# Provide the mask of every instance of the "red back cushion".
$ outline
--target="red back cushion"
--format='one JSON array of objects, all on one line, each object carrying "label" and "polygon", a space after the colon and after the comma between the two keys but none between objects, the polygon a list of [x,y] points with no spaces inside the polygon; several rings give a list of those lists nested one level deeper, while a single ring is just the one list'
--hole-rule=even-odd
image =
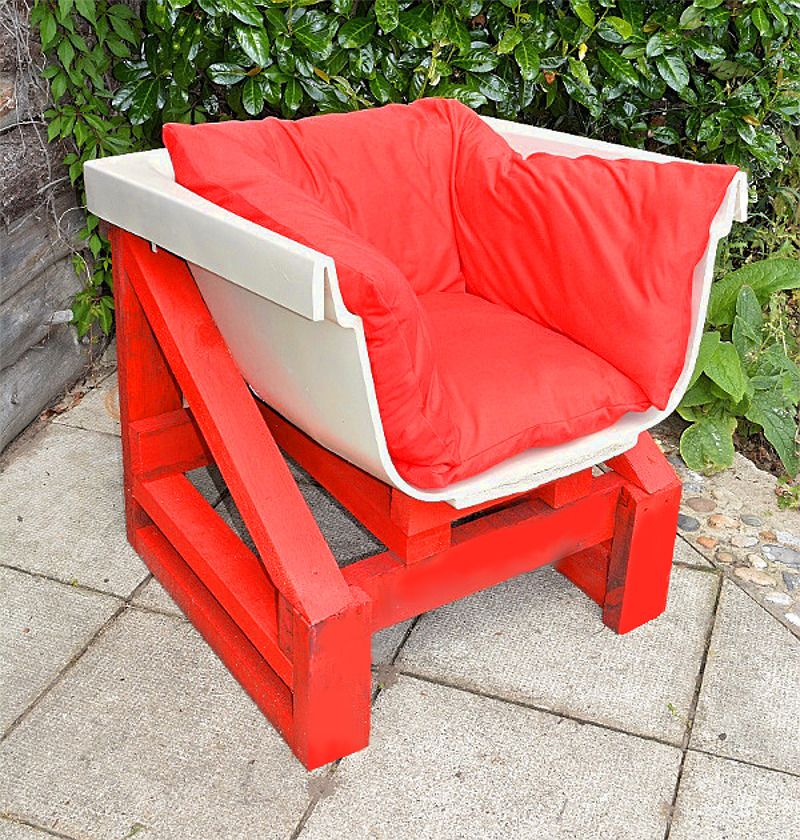
[{"label": "red back cushion", "polygon": [[[677,162],[661,163],[637,160],[607,160],[587,156],[576,159],[537,153],[525,159],[502,143],[490,154],[461,155],[456,168],[455,207],[457,235],[467,290],[513,309],[565,335],[602,357],[639,385],[657,407],[664,408],[684,365],[691,323],[693,273],[708,244],[710,225],[738,168]],[[476,126],[472,146],[491,142],[478,136],[489,128]]]}]

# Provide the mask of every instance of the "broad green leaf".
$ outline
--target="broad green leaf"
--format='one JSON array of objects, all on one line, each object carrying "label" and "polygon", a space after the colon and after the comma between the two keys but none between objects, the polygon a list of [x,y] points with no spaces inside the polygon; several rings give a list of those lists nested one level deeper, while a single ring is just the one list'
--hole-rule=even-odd
[{"label": "broad green leaf", "polygon": [[699,8],[708,9],[713,9],[719,7],[726,0],[694,0],[693,5]]},{"label": "broad green leaf", "polygon": [[92,24],[96,24],[96,5],[95,0],[76,0],[75,5],[78,12],[87,20]]},{"label": "broad green leaf", "polygon": [[694,370],[690,380],[689,387],[693,385],[704,371],[708,362],[716,352],[721,340],[718,332],[711,331],[703,334],[700,344]]},{"label": "broad green leaf", "polygon": [[53,41],[57,32],[57,23],[55,17],[48,11],[40,23],[40,38],[43,49],[47,49]]},{"label": "broad green leaf", "polygon": [[620,17],[614,16],[605,17],[605,22],[611,25],[619,34],[625,40],[631,38],[633,31],[632,25],[626,20]]},{"label": "broad green leaf", "polygon": [[701,405],[705,405],[715,400],[715,395],[712,389],[712,383],[707,377],[701,376],[685,394],[680,403],[680,408],[690,408]]},{"label": "broad green leaf", "polygon": [[689,5],[682,13],[679,20],[679,27],[683,30],[690,30],[698,28],[703,25],[704,19],[704,14],[703,10],[694,5]]},{"label": "broad green leaf", "polygon": [[293,34],[298,41],[314,53],[328,53],[332,50],[333,46],[329,32],[330,21],[316,11],[310,11],[294,27]]},{"label": "broad green leaf", "polygon": [[393,33],[397,38],[415,48],[422,48],[428,46],[431,42],[431,27],[427,18],[419,10],[412,7],[400,13],[397,26]]},{"label": "broad green leaf", "polygon": [[147,79],[141,82],[137,83],[131,97],[129,106],[127,110],[127,115],[132,125],[141,125],[154,115],[158,106],[159,86],[158,79]]},{"label": "broad green leaf", "polygon": [[588,69],[585,64],[570,56],[569,62],[570,72],[579,82],[587,87],[592,87]]},{"label": "broad green leaf", "polygon": [[208,69],[208,75],[211,81],[217,84],[225,86],[230,86],[242,81],[246,76],[246,70],[239,65],[231,63],[221,62],[210,65]]},{"label": "broad green leaf", "polygon": [[794,259],[784,258],[771,258],[746,265],[728,274],[713,284],[709,301],[708,320],[713,325],[726,325],[732,323],[735,312],[736,302],[739,292],[743,285],[749,285],[753,289],[760,304],[764,305],[769,297],[775,292],[800,288],[800,262]]},{"label": "broad green leaf", "polygon": [[745,393],[747,382],[746,376],[739,355],[731,342],[720,342],[716,350],[704,367],[704,373],[736,402],[740,401]]},{"label": "broad green leaf", "polygon": [[247,26],[240,24],[235,24],[233,28],[236,39],[242,49],[255,65],[263,67],[271,63],[270,44],[266,30],[261,26]]},{"label": "broad green leaf", "polygon": [[226,11],[242,22],[251,25],[261,25],[263,22],[263,16],[251,0],[216,0],[219,7]]},{"label": "broad green leaf", "polygon": [[634,84],[638,83],[638,74],[631,63],[612,50],[601,48],[597,52],[597,56],[601,65],[611,77],[619,81]]},{"label": "broad green leaf", "polygon": [[510,53],[522,40],[522,34],[517,28],[508,28],[496,46],[496,52],[501,55]]},{"label": "broad green leaf", "polygon": [[245,111],[252,116],[257,116],[262,112],[265,102],[264,92],[259,81],[256,77],[248,77],[242,87],[242,105]]},{"label": "broad green leaf", "polygon": [[387,33],[391,32],[397,27],[399,20],[399,4],[398,0],[375,0],[375,13],[378,24],[383,32]]},{"label": "broad green leaf", "polygon": [[588,27],[593,27],[596,20],[595,14],[591,7],[590,3],[579,0],[577,2],[573,2],[572,5],[573,10],[578,18]]},{"label": "broad green leaf", "polygon": [[689,71],[683,59],[676,55],[671,54],[669,55],[660,55],[655,58],[655,63],[657,71],[667,85],[674,90],[679,93],[685,90],[689,82]]},{"label": "broad green leaf", "polygon": [[756,5],[751,14],[751,20],[763,37],[769,37],[772,33],[772,27],[767,13],[760,7]]},{"label": "broad green leaf", "polygon": [[800,459],[795,438],[797,430],[797,415],[796,406],[788,406],[776,392],[767,390],[754,392],[750,408],[746,415],[747,419],[761,426],[768,441],[773,445],[788,473],[794,478],[800,470]]},{"label": "broad green leaf", "polygon": [[287,109],[292,113],[296,111],[302,103],[303,93],[302,88],[298,80],[294,78],[290,78],[286,83],[283,94],[283,101]]},{"label": "broad green leaf", "polygon": [[337,38],[341,46],[347,49],[352,49],[359,48],[367,44],[370,40],[375,32],[375,22],[369,18],[363,17],[359,17],[346,21],[339,30]]},{"label": "broad green leaf", "polygon": [[539,54],[534,37],[529,35],[518,44],[514,50],[514,57],[519,67],[522,78],[527,81],[531,81],[535,79],[538,74],[540,66],[540,59]]},{"label": "broad green leaf", "polygon": [[734,456],[733,435],[737,424],[735,418],[726,415],[717,417],[704,417],[688,427],[681,436],[679,445],[681,456],[689,468],[696,471],[716,471],[732,465]]},{"label": "broad green leaf", "polygon": [[736,314],[759,334],[763,325],[763,314],[761,305],[752,287],[744,284],[739,291],[736,302]]}]

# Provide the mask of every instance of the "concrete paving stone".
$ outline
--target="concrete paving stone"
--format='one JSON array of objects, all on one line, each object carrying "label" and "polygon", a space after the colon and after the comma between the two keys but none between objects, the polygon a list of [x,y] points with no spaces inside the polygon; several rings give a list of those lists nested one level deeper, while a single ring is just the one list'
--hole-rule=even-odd
[{"label": "concrete paving stone", "polygon": [[[0,497],[5,501],[0,507],[0,563],[87,586],[126,597],[145,579],[147,571],[127,541],[125,532],[120,441],[109,435],[52,424],[18,450],[0,473]],[[215,502],[220,495],[207,469],[190,474],[196,485]]]},{"label": "concrete paving stone", "polygon": [[82,649],[96,631],[122,603],[118,599],[69,587],[59,583],[6,568],[0,568],[0,668],[0,731],[4,731],[49,684],[68,661]]},{"label": "concrete paving stone", "polygon": [[667,610],[661,617],[621,637],[602,625],[600,608],[551,567],[509,581],[421,617],[397,659],[401,670],[477,691],[484,692],[646,736],[656,737],[678,744],[684,736],[712,615],[717,583],[716,575],[674,566]]},{"label": "concrete paving stone", "polygon": [[36,829],[24,824],[0,817],[0,840],[47,840],[59,835],[54,835],[41,830]]},{"label": "concrete paving stone", "polygon": [[678,795],[671,833],[670,840],[775,840],[786,840],[797,836],[800,831],[800,778],[775,771],[763,769],[729,760],[691,752],[687,755]]},{"label": "concrete paving stone", "polygon": [[725,581],[712,637],[690,745],[723,756],[741,759],[798,774],[800,768],[800,640],[731,582]]},{"label": "concrete paving stone", "polygon": [[53,424],[26,444],[0,474],[0,531],[5,536],[0,543],[0,562],[124,596],[128,595],[146,577],[146,569],[127,542],[124,524],[120,442],[112,436],[70,428]]},{"label": "concrete paving stone", "polygon": [[673,557],[674,562],[692,566],[711,570],[715,567],[699,552],[688,543],[688,542],[678,535],[676,539]]},{"label": "concrete paving stone", "polygon": [[307,806],[309,776],[264,717],[188,623],[157,614],[128,609],[0,746],[0,811],[88,840],[141,836],[157,840],[269,838],[287,839]]},{"label": "concrete paving stone", "polygon": [[115,373],[102,381],[97,387],[86,393],[77,405],[68,411],[53,419],[55,423],[62,425],[115,435],[120,435],[118,384],[117,374]]},{"label": "concrete paving stone", "polygon": [[652,840],[663,836],[680,760],[679,749],[403,676],[397,683],[380,694],[373,709],[372,741],[367,750],[343,759],[324,798],[320,799],[299,837],[303,840],[355,838],[463,840],[467,838],[534,840],[587,837]]}]

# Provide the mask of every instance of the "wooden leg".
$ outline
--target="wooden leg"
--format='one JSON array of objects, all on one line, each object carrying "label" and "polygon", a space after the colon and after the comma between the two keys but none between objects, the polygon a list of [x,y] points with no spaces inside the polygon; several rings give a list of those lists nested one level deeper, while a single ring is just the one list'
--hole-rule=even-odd
[{"label": "wooden leg", "polygon": [[603,616],[604,623],[620,634],[627,633],[661,614],[666,606],[681,491],[680,481],[649,435],[645,432],[634,449],[608,464],[631,482],[621,489],[614,536],[610,553]]}]

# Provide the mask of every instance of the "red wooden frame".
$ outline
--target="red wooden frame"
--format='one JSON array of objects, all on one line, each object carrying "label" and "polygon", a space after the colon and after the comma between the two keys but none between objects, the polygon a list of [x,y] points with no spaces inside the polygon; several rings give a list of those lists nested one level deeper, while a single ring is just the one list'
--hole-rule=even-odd
[{"label": "red wooden frame", "polygon": [[[117,315],[119,376],[127,533],[133,547],[307,767],[314,768],[367,746],[369,737],[371,633],[539,566],[552,564],[601,606],[605,624],[622,634],[659,615],[665,607],[681,484],[650,436],[643,433],[634,449],[610,461],[601,476],[585,470],[523,494],[459,511],[444,503],[425,503],[406,496],[329,452],[254,397],[243,380],[184,262],[128,233],[111,230]],[[383,542],[388,550],[339,569],[279,450],[291,455]],[[259,553],[250,551],[187,480],[185,472],[213,462],[218,466]]]}]

